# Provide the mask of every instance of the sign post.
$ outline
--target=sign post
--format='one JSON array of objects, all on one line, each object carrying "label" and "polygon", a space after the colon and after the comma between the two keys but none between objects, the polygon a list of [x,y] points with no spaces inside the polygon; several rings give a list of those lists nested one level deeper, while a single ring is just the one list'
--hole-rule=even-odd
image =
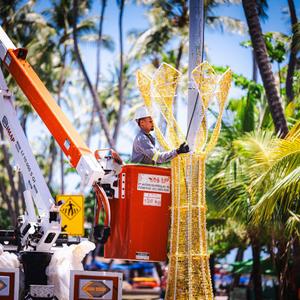
[{"label": "sign post", "polygon": [[204,34],[204,0],[190,0],[189,3],[190,20],[189,25],[189,62],[188,71],[189,79],[188,102],[188,116],[187,120],[188,122],[187,139],[190,149],[194,150],[195,144],[196,133],[199,129],[199,125],[201,122],[201,116],[204,113],[201,109],[201,101],[199,98],[198,91],[193,83],[192,76],[192,72],[202,61],[203,56]]}]

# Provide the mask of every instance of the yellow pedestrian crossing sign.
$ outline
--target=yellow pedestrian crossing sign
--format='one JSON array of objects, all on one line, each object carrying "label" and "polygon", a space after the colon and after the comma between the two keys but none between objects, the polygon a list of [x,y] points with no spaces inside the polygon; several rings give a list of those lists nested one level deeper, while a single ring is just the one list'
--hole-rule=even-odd
[{"label": "yellow pedestrian crossing sign", "polygon": [[61,201],[63,202],[60,209],[61,221],[62,230],[70,235],[77,236],[84,236],[84,195],[56,195],[56,201],[57,203]]}]

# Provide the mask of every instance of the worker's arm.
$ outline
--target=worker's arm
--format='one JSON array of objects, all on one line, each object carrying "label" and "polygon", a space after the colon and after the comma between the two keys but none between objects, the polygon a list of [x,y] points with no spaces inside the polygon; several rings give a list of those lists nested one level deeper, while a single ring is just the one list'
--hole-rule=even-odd
[{"label": "worker's arm", "polygon": [[136,163],[153,164],[161,164],[167,162],[168,162],[176,156],[177,156],[177,151],[175,150],[170,151],[166,152],[161,152],[157,150],[149,138],[144,134],[139,134],[136,138],[133,145],[132,162]]}]

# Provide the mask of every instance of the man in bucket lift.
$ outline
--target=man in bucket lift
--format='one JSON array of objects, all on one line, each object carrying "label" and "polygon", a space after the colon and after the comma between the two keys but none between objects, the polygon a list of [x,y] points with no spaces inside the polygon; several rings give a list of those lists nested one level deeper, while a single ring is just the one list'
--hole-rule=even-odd
[{"label": "man in bucket lift", "polygon": [[186,153],[190,151],[188,146],[185,142],[181,144],[179,148],[168,152],[160,152],[156,149],[155,144],[155,138],[149,133],[154,130],[154,127],[152,117],[145,105],[136,110],[135,119],[137,123],[140,128],[140,131],[135,138],[134,143],[133,141],[132,157],[131,161],[134,163],[151,164],[160,164],[168,162],[179,154]]}]

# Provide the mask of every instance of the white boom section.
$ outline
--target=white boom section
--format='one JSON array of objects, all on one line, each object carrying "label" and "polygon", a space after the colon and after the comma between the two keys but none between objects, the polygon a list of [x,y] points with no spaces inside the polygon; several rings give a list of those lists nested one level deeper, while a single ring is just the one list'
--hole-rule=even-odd
[{"label": "white boom section", "polygon": [[13,106],[13,96],[8,90],[1,71],[0,72],[0,101],[1,109],[0,111],[1,123],[11,145],[11,149],[13,153],[14,160],[20,168],[23,176],[25,185],[27,190],[31,191],[32,196],[35,201],[36,206],[40,215],[42,215],[48,212],[54,203],[54,201],[47,186],[36,161],[33,155],[29,144],[17,117],[16,112]]},{"label": "white boom section", "polygon": [[[27,214],[23,218],[23,224],[21,231],[27,226],[27,230],[24,231],[22,241],[25,245],[27,237],[33,233],[28,229],[34,225],[39,226],[43,235],[39,238],[35,238],[34,246],[35,250],[42,251],[49,251],[61,231],[60,222],[50,220],[49,216],[51,212],[56,212],[57,210],[53,199],[33,154],[31,148],[20,124],[15,110],[13,104],[13,96],[8,89],[1,70],[0,71],[0,120],[11,147],[14,159],[21,171],[26,189],[24,193]],[[37,222],[37,217],[35,216],[34,207],[32,201],[33,200],[38,211],[39,223],[37,224],[31,224],[31,222]],[[47,241],[51,240],[49,243],[44,241],[47,239],[48,234],[51,234],[52,239],[49,237]]]},{"label": "white boom section", "polygon": [[2,61],[3,61],[8,49],[16,49],[15,45],[14,45],[10,39],[6,34],[0,25],[0,57]]}]

